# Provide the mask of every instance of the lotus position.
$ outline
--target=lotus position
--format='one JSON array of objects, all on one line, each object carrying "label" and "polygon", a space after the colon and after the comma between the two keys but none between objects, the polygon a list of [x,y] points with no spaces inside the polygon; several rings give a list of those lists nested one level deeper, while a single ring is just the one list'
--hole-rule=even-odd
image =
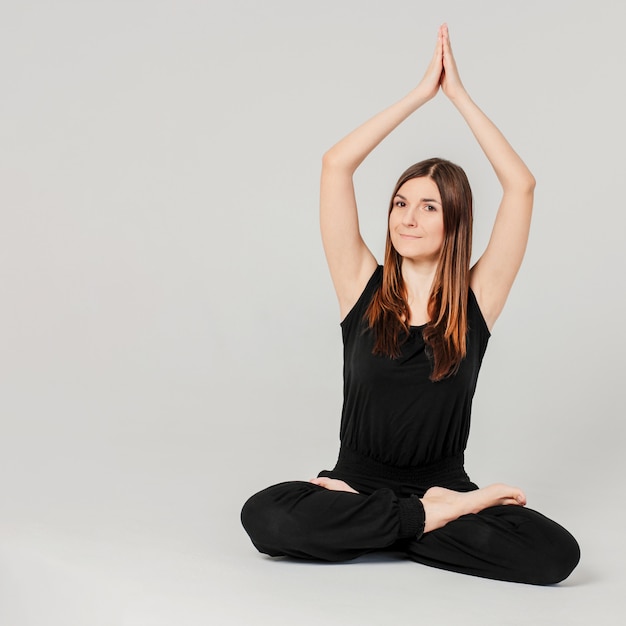
[{"label": "lotus position", "polygon": [[[309,481],[293,481],[274,485],[249,498],[242,511],[242,522],[256,548],[267,555],[330,561],[348,560],[373,551],[393,550],[418,563],[481,577],[536,584],[555,584],[565,579],[579,562],[579,546],[571,534],[560,525],[528,507],[523,490],[502,483],[478,488],[464,471],[464,453],[469,433],[471,406],[479,371],[492,329],[503,308],[526,250],[536,179],[497,128],[475,104],[461,82],[445,24],[439,29],[434,54],[422,80],[409,94],[350,133],[323,155],[321,182],[321,231],[328,265],[339,303],[344,350],[344,397],[340,431],[341,444],[337,465]],[[440,89],[463,117],[494,170],[503,193],[487,249],[471,268],[472,194],[464,170],[447,160],[431,158],[412,165],[400,177],[391,195],[384,262],[380,266],[361,237],[353,183],[354,172],[373,149],[404,120],[437,95]]]}]

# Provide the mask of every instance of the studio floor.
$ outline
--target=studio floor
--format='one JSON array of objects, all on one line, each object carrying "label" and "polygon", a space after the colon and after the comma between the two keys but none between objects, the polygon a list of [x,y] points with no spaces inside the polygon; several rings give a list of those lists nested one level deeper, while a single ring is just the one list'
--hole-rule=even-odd
[{"label": "studio floor", "polygon": [[[624,554],[624,539],[617,526],[599,529],[590,509],[572,525],[584,550],[581,563],[568,580],[554,587],[537,587],[486,580],[428,568],[403,560],[397,555],[374,555],[343,564],[319,564],[269,558],[255,552],[236,521],[238,501],[234,497],[212,528],[217,537],[191,533],[174,541],[174,526],[127,530],[112,526],[72,531],[54,524],[23,522],[17,526],[3,525],[0,546],[0,623],[9,626],[177,626],[266,624],[285,625],[385,626],[390,623],[492,625],[621,625],[621,601],[626,580],[619,554]],[[562,510],[568,517],[573,511]]]}]

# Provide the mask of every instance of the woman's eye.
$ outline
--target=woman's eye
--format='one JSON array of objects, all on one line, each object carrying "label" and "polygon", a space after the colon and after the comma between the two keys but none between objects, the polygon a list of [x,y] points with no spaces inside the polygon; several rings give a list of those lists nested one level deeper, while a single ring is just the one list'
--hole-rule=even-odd
[{"label": "woman's eye", "polygon": [[395,206],[396,206],[400,208],[404,208],[404,206],[406,206],[404,202],[400,201],[396,201]]},{"label": "woman's eye", "polygon": [[426,205],[425,208],[426,211],[436,211],[436,207],[435,207],[431,205]]}]

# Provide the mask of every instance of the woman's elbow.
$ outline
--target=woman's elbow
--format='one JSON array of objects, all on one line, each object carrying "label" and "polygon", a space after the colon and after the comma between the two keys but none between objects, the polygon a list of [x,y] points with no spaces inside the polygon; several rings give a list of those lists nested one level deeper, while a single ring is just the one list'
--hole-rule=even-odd
[{"label": "woman's elbow", "polygon": [[323,154],[322,159],[322,167],[326,168],[333,167],[337,167],[341,165],[341,158],[333,148],[331,148]]},{"label": "woman's elbow", "polygon": [[343,171],[351,174],[355,172],[356,166],[349,157],[344,154],[342,154],[334,148],[332,148],[325,152],[322,158],[322,170],[328,170]]},{"label": "woman's elbow", "polygon": [[503,188],[505,192],[510,192],[519,195],[525,195],[533,196],[536,185],[536,180],[532,174],[529,172],[521,176],[517,176],[503,183]]}]

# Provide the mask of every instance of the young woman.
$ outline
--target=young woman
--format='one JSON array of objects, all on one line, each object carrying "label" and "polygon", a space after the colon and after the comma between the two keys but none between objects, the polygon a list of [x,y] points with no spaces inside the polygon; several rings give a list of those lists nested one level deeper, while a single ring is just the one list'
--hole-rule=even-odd
[{"label": "young woman", "polygon": [[[445,24],[439,30],[435,52],[422,81],[408,95],[349,134],[324,155],[321,182],[321,228],[327,260],[340,305],[344,346],[344,402],[341,426],[341,449],[336,467],[307,482],[284,482],[250,497],[242,512],[242,523],[258,550],[270,555],[334,561],[350,559],[375,550],[402,550],[410,559],[428,565],[489,578],[537,584],[553,584],[565,579],[579,562],[579,548],[574,538],[561,526],[525,506],[526,498],[522,490],[501,483],[478,489],[463,469],[463,455],[469,432],[471,402],[490,331],[501,312],[524,255],[529,230],[535,181],[531,173],[495,126],[472,101],[460,80]],[[494,169],[502,188],[502,198],[489,244],[479,261],[470,270],[472,196],[462,168],[440,158],[421,161],[402,174],[394,190],[390,207],[384,265],[380,267],[360,236],[352,176],[362,161],[398,125],[441,90],[461,113]]]}]

